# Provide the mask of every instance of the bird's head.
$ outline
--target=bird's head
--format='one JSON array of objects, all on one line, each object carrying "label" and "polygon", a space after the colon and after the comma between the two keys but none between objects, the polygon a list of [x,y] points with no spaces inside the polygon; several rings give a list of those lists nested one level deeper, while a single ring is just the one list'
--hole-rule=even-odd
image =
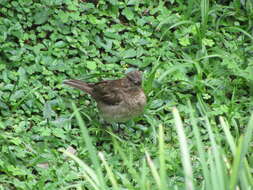
[{"label": "bird's head", "polygon": [[140,71],[134,70],[136,71],[132,71],[128,73],[127,72],[127,76],[126,74],[128,80],[134,85],[138,87],[140,87],[142,83],[142,72]]}]

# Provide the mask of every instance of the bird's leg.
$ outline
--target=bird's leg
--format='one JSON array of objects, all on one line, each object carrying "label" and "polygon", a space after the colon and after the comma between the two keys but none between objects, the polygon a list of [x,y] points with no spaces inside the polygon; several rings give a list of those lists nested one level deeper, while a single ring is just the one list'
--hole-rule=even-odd
[{"label": "bird's leg", "polygon": [[125,125],[128,127],[129,127],[133,128],[135,124],[134,120],[130,119],[132,120],[127,121]]},{"label": "bird's leg", "polygon": [[128,129],[132,129],[133,128],[135,123],[134,122],[133,120],[129,120],[129,121],[122,123],[112,123],[113,128],[115,132],[116,133],[120,135],[122,137],[124,136],[125,137],[129,136],[128,131]]},{"label": "bird's leg", "polygon": [[119,123],[112,122],[111,124],[114,131],[118,131],[120,127]]}]

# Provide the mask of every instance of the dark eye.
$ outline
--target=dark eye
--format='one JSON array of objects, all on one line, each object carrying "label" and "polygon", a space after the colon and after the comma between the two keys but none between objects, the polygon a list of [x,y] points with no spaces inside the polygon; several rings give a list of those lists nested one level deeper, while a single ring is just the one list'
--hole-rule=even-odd
[{"label": "dark eye", "polygon": [[139,86],[140,84],[141,86],[141,81],[137,80],[136,81],[135,79],[134,84]]}]

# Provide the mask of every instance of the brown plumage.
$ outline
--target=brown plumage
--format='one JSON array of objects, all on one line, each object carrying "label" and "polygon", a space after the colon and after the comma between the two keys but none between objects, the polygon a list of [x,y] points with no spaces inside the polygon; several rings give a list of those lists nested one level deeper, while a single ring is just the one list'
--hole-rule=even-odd
[{"label": "brown plumage", "polygon": [[63,83],[79,89],[89,94],[96,100],[98,108],[101,113],[102,117],[107,121],[112,122],[123,122],[128,120],[139,115],[143,112],[144,107],[146,103],[146,97],[141,87],[142,80],[142,76],[140,71],[134,71],[127,73],[126,77],[120,79],[114,80],[107,80],[96,83],[88,83],[78,80],[68,80]]}]

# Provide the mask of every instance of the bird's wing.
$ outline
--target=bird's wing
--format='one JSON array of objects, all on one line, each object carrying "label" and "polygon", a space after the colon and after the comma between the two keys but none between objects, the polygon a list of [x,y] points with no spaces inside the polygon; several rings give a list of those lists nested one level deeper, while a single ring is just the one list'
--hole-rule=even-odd
[{"label": "bird's wing", "polygon": [[101,102],[105,104],[112,105],[117,105],[124,100],[123,90],[125,87],[125,82],[120,79],[118,80],[112,80],[102,81],[94,85],[93,94],[93,95],[96,100]]}]

